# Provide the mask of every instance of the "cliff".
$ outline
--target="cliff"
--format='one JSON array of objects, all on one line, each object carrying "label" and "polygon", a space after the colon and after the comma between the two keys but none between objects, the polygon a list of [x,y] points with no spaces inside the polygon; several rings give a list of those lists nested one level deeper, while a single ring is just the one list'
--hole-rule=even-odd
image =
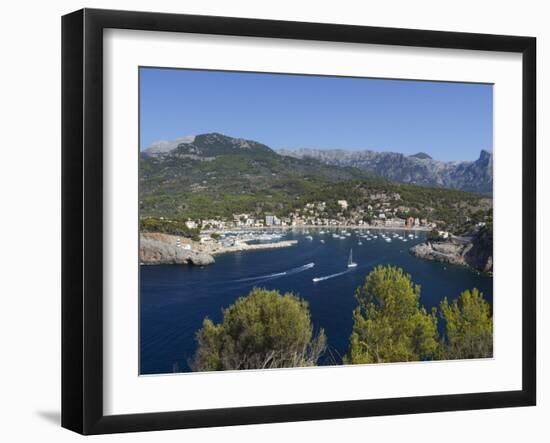
[{"label": "cliff", "polygon": [[167,264],[188,264],[202,266],[214,263],[214,258],[208,253],[192,250],[185,249],[182,247],[177,247],[176,243],[177,237],[169,235],[156,233],[142,233],[140,237],[139,258],[141,263],[146,265]]},{"label": "cliff", "polygon": [[492,233],[485,230],[483,230],[474,237],[474,241],[472,242],[472,246],[465,254],[465,259],[468,265],[483,272],[493,272],[493,238]]},{"label": "cliff", "polygon": [[449,240],[429,241],[422,243],[416,245],[409,250],[412,255],[424,259],[453,264],[464,265],[468,266],[481,272],[493,272],[493,252],[492,235],[486,231],[482,231],[477,233],[470,237],[453,237]]}]

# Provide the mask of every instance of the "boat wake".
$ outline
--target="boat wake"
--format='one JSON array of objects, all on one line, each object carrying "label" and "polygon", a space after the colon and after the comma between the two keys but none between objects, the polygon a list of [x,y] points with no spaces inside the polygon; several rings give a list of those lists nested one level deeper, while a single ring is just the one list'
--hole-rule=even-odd
[{"label": "boat wake", "polygon": [[234,280],[234,282],[246,282],[264,280],[268,280],[279,277],[293,275],[307,270],[313,268],[315,264],[312,262],[286,271],[275,273],[259,276],[249,277],[241,279]]},{"label": "boat wake", "polygon": [[335,278],[360,269],[366,269],[374,265],[379,262],[376,260],[371,260],[358,267],[357,266],[351,267],[347,269],[344,271],[324,276],[318,277],[313,278],[312,281],[315,283]]},{"label": "boat wake", "polygon": [[354,269],[355,268],[350,268],[346,270],[341,272],[325,276],[319,277],[312,278],[313,282],[317,282],[324,281],[330,279],[335,278],[353,271]]},{"label": "boat wake", "polygon": [[312,262],[285,272],[286,275],[291,275],[305,271],[314,267],[316,263]]}]

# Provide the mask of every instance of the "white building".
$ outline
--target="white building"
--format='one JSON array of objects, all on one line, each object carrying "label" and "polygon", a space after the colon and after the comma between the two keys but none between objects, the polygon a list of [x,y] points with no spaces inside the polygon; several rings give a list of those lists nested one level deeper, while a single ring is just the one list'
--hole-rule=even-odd
[{"label": "white building", "polygon": [[265,225],[268,226],[277,226],[281,225],[281,219],[274,215],[266,215],[265,218]]},{"label": "white building", "polygon": [[348,204],[347,200],[338,200],[337,203],[342,209],[346,210],[348,208]]}]

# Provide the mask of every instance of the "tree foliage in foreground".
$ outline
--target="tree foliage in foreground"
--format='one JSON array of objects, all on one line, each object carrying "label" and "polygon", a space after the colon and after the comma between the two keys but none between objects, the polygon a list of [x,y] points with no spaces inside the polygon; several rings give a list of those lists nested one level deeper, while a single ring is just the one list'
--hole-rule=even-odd
[{"label": "tree foliage in foreground", "polygon": [[345,363],[358,364],[368,363],[401,362],[432,359],[435,355],[438,347],[436,312],[429,313],[419,304],[420,286],[413,284],[409,275],[404,273],[401,268],[378,266],[366,277],[364,285],[358,288],[356,294],[358,305],[353,314],[353,326],[349,352],[345,359]]},{"label": "tree foliage in foreground", "polygon": [[471,291],[467,290],[451,303],[445,297],[440,305],[441,317],[446,322],[446,336],[441,343],[441,359],[461,359],[484,358],[493,357],[493,322],[490,305],[484,298],[482,293],[475,288]]},{"label": "tree foliage in foreground", "polygon": [[307,302],[290,293],[282,295],[278,292],[254,288],[247,297],[240,298],[223,312],[223,321],[216,325],[210,319],[205,319],[202,327],[197,333],[198,348],[192,366],[194,370],[201,371],[295,367],[316,365],[319,358],[326,348],[326,337],[322,329],[316,337],[314,334]]}]

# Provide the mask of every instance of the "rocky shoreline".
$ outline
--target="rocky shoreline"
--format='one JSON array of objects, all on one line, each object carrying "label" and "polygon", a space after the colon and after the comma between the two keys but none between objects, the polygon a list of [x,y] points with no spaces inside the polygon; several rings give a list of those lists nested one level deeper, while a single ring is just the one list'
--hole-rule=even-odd
[{"label": "rocky shoreline", "polygon": [[140,238],[139,258],[141,264],[146,265],[173,264],[181,264],[203,266],[215,263],[214,256],[219,254],[254,250],[273,249],[289,247],[298,244],[297,240],[288,240],[271,243],[250,244],[244,243],[230,246],[212,245],[206,245],[187,239],[181,239],[180,243],[177,236],[159,233],[141,233]]},{"label": "rocky shoreline", "polygon": [[492,236],[486,233],[477,233],[468,237],[452,237],[446,240],[429,240],[423,243],[420,243],[410,248],[409,252],[413,255],[419,258],[452,264],[468,266],[480,272],[492,273],[493,267]]},{"label": "rocky shoreline", "polygon": [[176,241],[177,237],[164,234],[149,233],[140,235],[139,259],[141,264],[147,265],[170,264],[182,264],[202,266],[206,265],[213,264],[215,261],[212,255],[199,251],[176,246]]}]

